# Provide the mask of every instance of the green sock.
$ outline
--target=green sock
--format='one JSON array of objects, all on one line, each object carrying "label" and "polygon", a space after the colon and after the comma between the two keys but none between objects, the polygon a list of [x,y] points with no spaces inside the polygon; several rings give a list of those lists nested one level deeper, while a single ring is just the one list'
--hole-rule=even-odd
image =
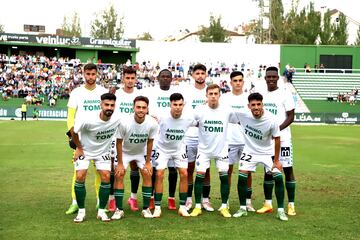
[{"label": "green sock", "polygon": [[155,206],[161,206],[161,204],[163,193],[155,193],[154,196],[154,202]]},{"label": "green sock", "polygon": [[286,188],[288,196],[288,202],[294,202],[295,198],[295,192],[296,182],[295,180],[293,181],[286,181]]},{"label": "green sock", "polygon": [[177,183],[178,173],[176,168],[174,167],[169,167],[168,170],[168,181],[169,183],[168,187],[169,193],[169,197],[170,197],[174,198],[175,196],[176,189]]},{"label": "green sock", "polygon": [[131,193],[137,193],[139,185],[140,178],[139,171],[137,170],[133,171],[132,169],[130,173],[131,189]]},{"label": "green sock", "polygon": [[210,191],[211,185],[210,187],[210,183],[205,183],[203,186],[203,190],[202,194],[203,198],[209,198]]},{"label": "green sock", "polygon": [[187,192],[180,192],[179,195],[180,202],[180,206],[184,206],[186,202],[187,196]]},{"label": "green sock", "polygon": [[263,186],[264,193],[266,201],[267,200],[271,200],[272,198],[272,193],[274,185],[274,184],[273,180],[269,181],[264,181]]},{"label": "green sock", "polygon": [[107,203],[109,198],[110,190],[111,186],[110,182],[101,182],[99,192],[99,209],[105,209]]},{"label": "green sock", "polygon": [[150,186],[147,187],[145,186],[142,187],[143,199],[143,209],[147,209],[149,206],[150,200],[152,193],[152,187]]},{"label": "green sock", "polygon": [[229,196],[229,186],[228,173],[226,172],[219,172],[220,182],[221,182],[220,186],[221,196],[222,203],[225,204],[227,203]]},{"label": "green sock", "polygon": [[240,203],[240,206],[246,206],[246,202],[247,188],[247,182],[248,174],[246,173],[239,172],[238,182],[237,186],[238,190],[238,195]]},{"label": "green sock", "polygon": [[191,182],[192,183],[188,183],[188,188],[187,195],[188,197],[192,197],[193,187],[193,183]]},{"label": "green sock", "polygon": [[275,181],[275,196],[276,194],[278,208],[283,208],[284,206],[284,186],[283,177],[281,173],[275,173],[273,177]]},{"label": "green sock", "polygon": [[124,193],[124,189],[114,189],[114,194],[116,202],[116,206],[119,210],[123,210],[123,201]]},{"label": "green sock", "polygon": [[249,188],[247,188],[247,193],[246,197],[247,199],[251,199],[252,195],[252,188],[247,187]]},{"label": "green sock", "polygon": [[203,187],[204,177],[205,179],[205,174],[202,174],[198,173],[196,174],[194,192],[195,198],[195,202],[199,204],[201,203],[201,199]]},{"label": "green sock", "polygon": [[77,202],[79,208],[85,208],[85,201],[86,193],[85,182],[81,182],[75,181],[74,188],[75,193]]}]

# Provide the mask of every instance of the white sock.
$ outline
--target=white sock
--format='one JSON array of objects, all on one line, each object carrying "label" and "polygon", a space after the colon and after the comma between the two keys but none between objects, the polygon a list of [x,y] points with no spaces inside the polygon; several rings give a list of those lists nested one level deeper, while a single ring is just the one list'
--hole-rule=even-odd
[{"label": "white sock", "polygon": [[265,200],[265,204],[272,206],[272,200]]},{"label": "white sock", "polygon": [[161,210],[161,206],[155,206],[155,210]]},{"label": "white sock", "polygon": [[223,204],[225,203],[222,203],[220,209],[227,208],[227,203]]},{"label": "white sock", "polygon": [[240,206],[240,210],[241,209],[246,211],[246,209],[247,211],[246,206]]},{"label": "white sock", "polygon": [[77,205],[77,200],[75,199],[72,200],[72,205]]},{"label": "white sock", "polygon": [[207,202],[208,203],[209,202],[209,198],[204,198],[203,197],[202,202]]},{"label": "white sock", "polygon": [[105,213],[105,210],[103,209],[98,209],[98,215],[101,215]]},{"label": "white sock", "polygon": [[195,206],[195,208],[200,208],[201,210],[201,204],[200,203],[196,203]]},{"label": "white sock", "polygon": [[85,208],[79,208],[78,213],[82,213],[85,214]]},{"label": "white sock", "polygon": [[289,206],[294,207],[294,202],[289,202],[288,205],[291,205]]},{"label": "white sock", "polygon": [[176,199],[173,197],[168,197],[168,199]]},{"label": "white sock", "polygon": [[278,212],[284,212],[284,208],[278,208]]},{"label": "white sock", "polygon": [[109,195],[109,200],[113,200],[114,199],[114,195]]},{"label": "white sock", "polygon": [[131,198],[133,199],[137,199],[137,193],[131,193]]},{"label": "white sock", "polygon": [[251,199],[246,199],[246,203],[247,205],[251,205]]},{"label": "white sock", "polygon": [[192,202],[192,197],[187,197],[187,201]]}]

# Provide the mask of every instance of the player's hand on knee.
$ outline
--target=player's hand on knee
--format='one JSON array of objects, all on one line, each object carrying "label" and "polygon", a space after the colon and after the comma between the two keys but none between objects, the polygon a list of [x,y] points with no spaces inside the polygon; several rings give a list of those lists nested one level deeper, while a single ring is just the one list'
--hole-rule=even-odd
[{"label": "player's hand on knee", "polygon": [[146,162],[143,169],[144,171],[145,172],[151,176],[152,174],[152,167],[151,162]]},{"label": "player's hand on knee", "polygon": [[123,177],[125,174],[125,170],[122,164],[118,164],[115,171],[115,176],[119,177]]},{"label": "player's hand on knee", "polygon": [[278,160],[276,161],[274,161],[272,168],[272,170],[276,168],[277,169],[280,171],[282,171],[282,165],[280,161]]},{"label": "player's hand on knee", "polygon": [[78,146],[75,151],[74,158],[74,162],[76,162],[78,160],[83,160],[85,157],[84,153],[82,148],[78,148]]}]

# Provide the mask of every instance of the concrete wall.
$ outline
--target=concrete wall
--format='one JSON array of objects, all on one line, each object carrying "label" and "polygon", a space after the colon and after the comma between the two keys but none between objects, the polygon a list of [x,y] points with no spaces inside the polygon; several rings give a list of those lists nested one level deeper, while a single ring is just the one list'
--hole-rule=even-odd
[{"label": "concrete wall", "polygon": [[183,62],[187,64],[191,62],[200,62],[209,65],[223,62],[230,66],[236,63],[240,66],[243,62],[246,64],[246,68],[250,67],[256,69],[261,64],[277,66],[280,61],[280,45],[257,45],[233,43],[204,43],[182,42],[169,42],[147,41],[137,41],[136,45],[140,50],[136,58],[137,62],[150,61],[155,65],[158,61],[162,68],[167,66],[168,62],[171,60],[177,62]]}]

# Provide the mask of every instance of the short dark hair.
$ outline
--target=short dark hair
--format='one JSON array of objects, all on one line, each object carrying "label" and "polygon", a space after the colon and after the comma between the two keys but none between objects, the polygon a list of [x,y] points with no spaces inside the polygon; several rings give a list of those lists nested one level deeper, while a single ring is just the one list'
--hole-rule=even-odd
[{"label": "short dark hair", "polygon": [[248,101],[249,103],[253,100],[262,101],[263,99],[263,97],[260,93],[256,92],[255,93],[251,93],[248,97]]},{"label": "short dark hair", "polygon": [[215,84],[211,84],[209,85],[208,85],[206,89],[206,93],[209,91],[207,90],[218,89],[220,93],[220,89],[219,85]]},{"label": "short dark hair", "polygon": [[174,93],[170,95],[170,102],[174,101],[183,100],[184,100],[183,95],[180,93]]},{"label": "short dark hair", "polygon": [[240,71],[233,71],[230,75],[230,79],[231,79],[237,76],[242,76],[243,77],[244,76],[242,72]]},{"label": "short dark hair", "polygon": [[89,63],[85,65],[84,68],[84,72],[87,70],[91,70],[95,69],[97,73],[98,70],[96,65],[92,63]]},{"label": "short dark hair", "polygon": [[101,101],[106,100],[112,100],[116,101],[116,96],[114,94],[110,93],[105,93],[101,95]]},{"label": "short dark hair", "polygon": [[143,96],[139,96],[135,97],[135,99],[133,101],[134,106],[137,101],[142,101],[146,102],[147,105],[149,105],[149,99],[147,97]]},{"label": "short dark hair", "polygon": [[123,75],[128,74],[135,74],[136,76],[136,69],[135,69],[131,67],[126,67],[124,68],[123,69]]},{"label": "short dark hair", "polygon": [[200,63],[199,63],[194,66],[192,71],[193,73],[198,70],[202,70],[202,71],[206,72],[207,70],[206,66]]},{"label": "short dark hair", "polygon": [[278,72],[278,68],[274,66],[271,66],[267,68],[266,71],[266,72],[270,71],[274,71]]},{"label": "short dark hair", "polygon": [[160,74],[162,74],[164,72],[169,72],[171,75],[172,77],[172,72],[168,69],[163,69],[159,72],[158,76],[159,78]]}]

